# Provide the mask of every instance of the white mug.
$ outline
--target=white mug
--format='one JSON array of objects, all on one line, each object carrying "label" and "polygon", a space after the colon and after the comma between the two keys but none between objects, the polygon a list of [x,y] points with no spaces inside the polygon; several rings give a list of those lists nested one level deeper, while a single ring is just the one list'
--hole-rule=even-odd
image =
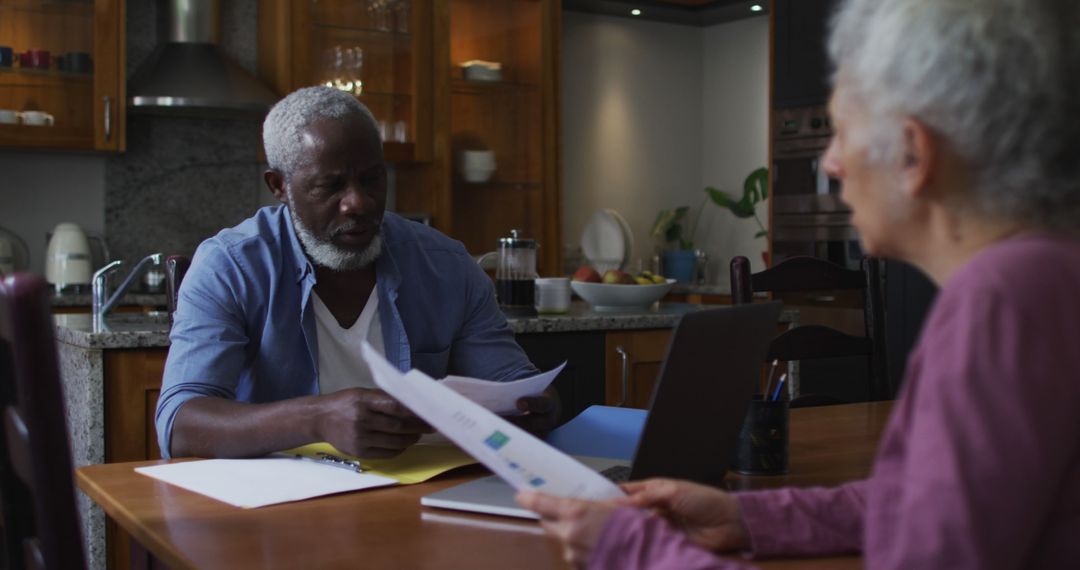
[{"label": "white mug", "polygon": [[21,114],[23,124],[35,126],[54,126],[54,118],[51,114],[41,111],[23,111]]},{"label": "white mug", "polygon": [[16,111],[8,109],[0,109],[0,124],[17,124],[19,121],[19,113]]},{"label": "white mug", "polygon": [[569,310],[571,293],[569,278],[536,278],[535,283],[535,308],[539,314],[560,314],[565,313]]}]

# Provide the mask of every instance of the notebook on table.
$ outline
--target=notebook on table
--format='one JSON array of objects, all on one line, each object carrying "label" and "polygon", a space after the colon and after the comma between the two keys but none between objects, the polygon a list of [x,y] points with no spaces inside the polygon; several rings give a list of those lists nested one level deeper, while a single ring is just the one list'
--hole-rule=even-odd
[{"label": "notebook on table", "polygon": [[[623,472],[629,480],[659,477],[681,478],[720,487],[736,443],[747,405],[758,384],[760,369],[779,318],[782,303],[742,305],[700,311],[684,315],[676,326],[670,340],[633,458],[573,456],[596,471]],[[496,476],[489,476],[421,497],[421,504],[425,506],[535,519],[536,515],[516,504],[512,487]]]}]

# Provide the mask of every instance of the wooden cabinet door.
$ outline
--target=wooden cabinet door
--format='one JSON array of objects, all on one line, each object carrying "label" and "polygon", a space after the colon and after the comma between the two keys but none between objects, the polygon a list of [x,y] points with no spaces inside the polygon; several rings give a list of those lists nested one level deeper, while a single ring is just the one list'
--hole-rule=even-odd
[{"label": "wooden cabinet door", "polygon": [[605,334],[601,331],[582,332],[518,334],[516,339],[534,365],[544,372],[566,362],[566,367],[553,383],[558,392],[561,406],[560,424],[575,417],[589,406],[605,403],[604,366]]},{"label": "wooden cabinet door", "polygon": [[15,56],[0,67],[0,147],[124,151],[124,2],[120,0],[98,0],[91,2],[60,2],[45,0],[20,0],[15,2],[0,2],[0,45],[12,48]]},{"label": "wooden cabinet door", "polygon": [[159,459],[161,455],[157,440],[154,417],[162,380],[167,352],[166,348],[131,350],[104,350],[106,444],[105,461],[109,463],[155,459]]},{"label": "wooden cabinet door", "polygon": [[650,405],[653,392],[672,332],[672,329],[652,329],[634,331],[610,332],[606,335],[604,359],[605,365],[605,404],[610,405],[647,409]]},{"label": "wooden cabinet door", "polygon": [[[444,209],[435,213],[436,226],[460,241],[475,255],[495,248],[500,237],[510,236],[510,229],[518,229],[526,237],[541,242],[538,263],[540,275],[561,275],[561,230],[558,154],[559,125],[558,110],[559,77],[558,56],[560,2],[548,0],[438,0],[436,22],[448,25],[448,32],[436,46],[437,69],[444,75],[435,79],[449,88],[438,89],[437,113],[442,113],[449,132],[437,132],[436,160],[442,162],[438,185],[445,197],[435,202]],[[475,177],[465,157],[468,151],[482,151],[494,157],[495,168],[485,176]],[[498,64],[498,72],[477,77],[474,72],[477,61]]]},{"label": "wooden cabinet door", "polygon": [[[105,463],[122,462],[161,458],[154,421],[167,353],[167,348],[104,351],[105,411]],[[106,550],[109,568],[120,570],[135,567],[146,567],[145,561],[131,561],[131,538],[109,518],[106,529]]]},{"label": "wooden cabinet door", "polygon": [[282,95],[306,86],[324,85],[352,93],[373,112],[383,136],[385,157],[390,162],[426,161],[432,158],[432,69],[432,6],[430,0],[401,0],[393,2],[364,2],[353,0],[259,0],[259,76]]}]

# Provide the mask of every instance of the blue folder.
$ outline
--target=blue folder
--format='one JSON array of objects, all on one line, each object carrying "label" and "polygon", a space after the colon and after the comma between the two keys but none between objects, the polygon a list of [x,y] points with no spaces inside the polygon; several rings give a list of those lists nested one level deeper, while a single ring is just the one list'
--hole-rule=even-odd
[{"label": "blue folder", "polygon": [[647,410],[594,405],[581,412],[578,416],[551,432],[545,441],[567,454],[620,459],[628,461],[632,460],[643,429]]}]

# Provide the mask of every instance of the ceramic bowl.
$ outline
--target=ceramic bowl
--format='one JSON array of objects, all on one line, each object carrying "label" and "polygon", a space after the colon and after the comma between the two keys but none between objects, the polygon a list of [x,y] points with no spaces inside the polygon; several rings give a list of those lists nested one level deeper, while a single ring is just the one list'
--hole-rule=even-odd
[{"label": "ceramic bowl", "polygon": [[594,310],[619,310],[648,308],[651,304],[662,298],[672,287],[675,283],[675,279],[667,279],[665,283],[649,285],[610,284],[575,281],[570,282],[573,291],[591,305]]}]

